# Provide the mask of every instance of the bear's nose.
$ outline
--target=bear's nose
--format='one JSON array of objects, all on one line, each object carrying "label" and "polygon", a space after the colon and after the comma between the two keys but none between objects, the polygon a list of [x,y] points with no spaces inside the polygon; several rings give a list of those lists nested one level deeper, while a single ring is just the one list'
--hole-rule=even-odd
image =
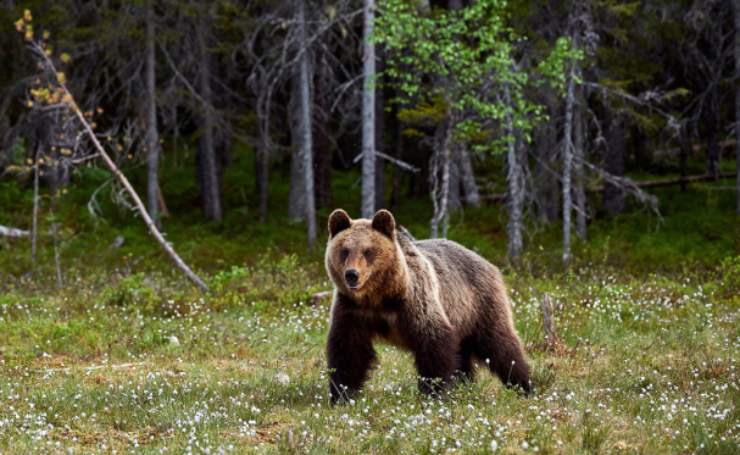
[{"label": "bear's nose", "polygon": [[348,269],[345,273],[345,279],[350,286],[352,286],[356,285],[359,278],[359,274],[357,270],[353,269]]}]

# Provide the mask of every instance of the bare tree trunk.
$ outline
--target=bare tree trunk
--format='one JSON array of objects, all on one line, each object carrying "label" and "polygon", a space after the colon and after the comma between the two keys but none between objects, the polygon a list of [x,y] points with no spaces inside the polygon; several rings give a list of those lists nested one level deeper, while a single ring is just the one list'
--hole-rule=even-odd
[{"label": "bare tree trunk", "polygon": [[364,0],[363,56],[362,139],[362,208],[361,213],[364,218],[372,218],[375,209],[375,108],[375,47],[371,39],[373,33],[374,11],[374,0]]},{"label": "bare tree trunk", "polygon": [[585,187],[585,178],[583,168],[583,161],[585,156],[584,149],[585,139],[584,135],[583,114],[583,89],[581,85],[577,89],[576,103],[574,107],[574,159],[574,190],[576,213],[576,235],[581,239],[587,239],[587,215]]},{"label": "bare tree trunk", "polygon": [[59,247],[58,242],[58,222],[53,222],[50,229],[53,245],[54,256],[55,270],[56,281],[57,285],[57,289],[62,289],[63,285],[63,278],[61,266],[61,260]]},{"label": "bare tree trunk", "polygon": [[460,183],[461,178],[460,173],[459,159],[460,153],[460,144],[454,143],[450,152],[449,174],[448,207],[448,213],[456,211],[461,208]]},{"label": "bare tree trunk", "polygon": [[159,197],[160,193],[158,180],[159,138],[157,126],[156,101],[155,56],[154,13],[153,0],[148,0],[146,6],[146,65],[145,69],[147,124],[146,136],[147,156],[147,204],[150,216],[157,226],[161,228],[161,222],[159,210]]},{"label": "bare tree trunk", "polygon": [[[524,182],[522,167],[518,159],[516,134],[511,114],[507,113],[505,122],[505,126],[507,137],[507,191],[509,215],[507,226],[507,234],[508,238],[507,247],[508,256],[512,262],[518,263],[523,249],[522,227],[523,221]],[[505,87],[505,102],[510,107],[512,102],[508,87]]]},{"label": "bare tree trunk", "polygon": [[200,95],[203,101],[203,133],[201,139],[202,166],[204,171],[203,180],[203,190],[204,213],[206,218],[218,221],[222,220],[222,213],[218,173],[215,150],[214,129],[215,124],[212,99],[211,80],[211,59],[206,44],[206,30],[208,26],[207,17],[203,17],[196,33],[197,37],[201,61],[199,65],[200,73]]},{"label": "bare tree trunk", "polygon": [[37,142],[34,155],[34,187],[33,204],[31,240],[31,252],[33,265],[35,265],[37,257],[38,220],[39,202],[39,151],[40,145]]},{"label": "bare tree trunk", "polygon": [[736,209],[739,216],[740,214],[740,84],[740,0],[733,0],[734,14],[734,20],[735,42],[734,50],[735,68],[734,80],[735,82],[735,127],[736,141],[735,145],[736,157],[736,179],[737,205]]},{"label": "bare tree trunk", "polygon": [[480,204],[480,195],[476,181],[471,158],[469,150],[464,144],[460,144],[459,165],[461,176],[462,184],[464,191],[464,199],[466,204],[473,207],[478,207]]},{"label": "bare tree trunk", "polygon": [[576,66],[575,62],[571,62],[571,67],[567,85],[567,90],[565,112],[563,147],[563,173],[562,177],[563,213],[563,254],[562,259],[564,267],[568,267],[571,257],[571,218],[572,208],[571,177],[573,157],[573,112],[575,100],[575,82]]},{"label": "bare tree trunk", "polygon": [[299,5],[299,41],[301,45],[299,64],[300,104],[301,134],[301,150],[305,196],[305,214],[307,225],[308,246],[312,249],[315,244],[317,235],[314,186],[312,140],[312,126],[310,83],[310,75],[308,50],[306,46],[307,40],[306,28],[305,5],[306,0],[299,0]]},{"label": "bare tree trunk", "polygon": [[269,178],[269,157],[266,144],[261,139],[257,147],[255,164],[256,170],[256,184],[259,202],[259,217],[260,223],[266,223],[268,215],[269,190],[268,186]]},{"label": "bare tree trunk", "polygon": [[452,129],[454,122],[452,118],[453,114],[449,113],[445,118],[442,124],[439,125],[435,134],[435,149],[430,162],[429,176],[431,185],[431,194],[433,205],[433,216],[431,222],[431,237],[437,239],[441,225],[442,237],[446,238],[448,219],[448,206],[450,179],[450,169],[452,138]]}]

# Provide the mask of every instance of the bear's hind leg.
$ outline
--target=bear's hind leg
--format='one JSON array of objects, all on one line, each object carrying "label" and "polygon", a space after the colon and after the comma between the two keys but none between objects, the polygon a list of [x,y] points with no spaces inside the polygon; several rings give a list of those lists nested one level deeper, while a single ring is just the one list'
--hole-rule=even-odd
[{"label": "bear's hind leg", "polygon": [[507,387],[517,386],[525,393],[531,392],[530,370],[521,342],[516,334],[509,330],[500,330],[491,329],[477,337],[476,355],[487,364],[492,373],[496,374]]},{"label": "bear's hind leg", "polygon": [[475,340],[470,337],[463,340],[460,346],[459,357],[460,364],[459,371],[460,380],[472,382],[475,380],[475,368],[473,362],[473,357],[475,346]]},{"label": "bear's hind leg", "polygon": [[437,396],[442,392],[449,389],[455,376],[455,372],[461,370],[460,357],[452,328],[446,328],[438,331],[433,338],[415,337],[423,342],[413,348],[417,370],[419,377],[419,391],[426,395]]}]

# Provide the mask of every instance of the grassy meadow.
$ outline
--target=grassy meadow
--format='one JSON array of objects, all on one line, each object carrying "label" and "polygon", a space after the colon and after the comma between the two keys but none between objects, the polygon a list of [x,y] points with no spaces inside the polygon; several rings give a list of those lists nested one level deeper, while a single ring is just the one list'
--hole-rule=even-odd
[{"label": "grassy meadow", "polygon": [[[277,213],[267,226],[254,223],[254,209],[238,191],[226,192],[234,208],[220,225],[200,223],[197,212],[164,222],[168,236],[183,257],[206,278],[213,292],[202,296],[173,270],[161,252],[129,214],[103,200],[103,217],[92,217],[85,206],[91,192],[83,185],[61,196],[54,215],[45,196],[38,263],[31,264],[29,241],[0,240],[0,453],[449,453],[686,453],[737,454],[740,442],[738,349],[740,345],[740,236],[732,192],[716,190],[715,184],[696,184],[678,199],[662,193],[663,218],[638,212],[592,223],[588,241],[576,245],[576,262],[567,273],[559,266],[558,225],[530,229],[524,263],[514,268],[505,262],[504,214],[496,205],[468,211],[454,217],[449,236],[478,251],[502,268],[511,290],[516,324],[533,362],[536,393],[526,398],[504,388],[482,367],[475,383],[462,384],[441,400],[423,399],[417,392],[412,357],[391,347],[379,346],[380,363],[363,393],[347,405],[329,407],[324,349],[330,301],[310,299],[315,292],[331,289],[322,265],[323,246],[306,253],[302,226],[290,224]],[[28,226],[29,192],[14,183],[2,183],[0,223]],[[409,201],[395,211],[397,219],[419,237],[427,236],[427,202]],[[545,349],[540,304],[545,293],[552,297],[562,348]],[[54,269],[54,243],[46,232],[52,221],[62,224],[56,243],[63,272],[63,286],[57,287]],[[337,183],[337,206],[353,207],[348,181]],[[121,247],[110,246],[119,234],[125,239]],[[191,188],[182,188],[179,199],[186,200]]]}]

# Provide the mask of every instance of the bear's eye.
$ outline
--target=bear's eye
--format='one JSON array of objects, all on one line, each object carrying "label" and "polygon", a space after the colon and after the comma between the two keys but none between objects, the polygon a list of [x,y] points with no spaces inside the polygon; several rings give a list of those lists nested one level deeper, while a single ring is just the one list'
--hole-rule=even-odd
[{"label": "bear's eye", "polygon": [[340,258],[342,261],[346,260],[349,254],[349,250],[346,248],[342,248],[340,251]]},{"label": "bear's eye", "polygon": [[365,249],[363,252],[364,257],[367,259],[371,259],[374,255],[374,251],[371,249]]}]

